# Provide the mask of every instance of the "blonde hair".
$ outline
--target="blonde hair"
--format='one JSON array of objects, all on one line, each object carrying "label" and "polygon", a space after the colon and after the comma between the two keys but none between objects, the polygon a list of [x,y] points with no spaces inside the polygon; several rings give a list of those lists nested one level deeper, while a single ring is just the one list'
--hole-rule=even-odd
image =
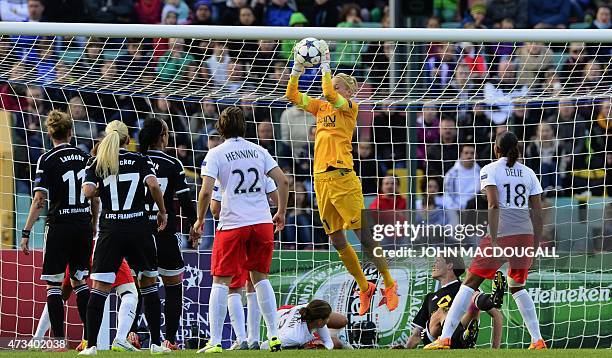
[{"label": "blonde hair", "polygon": [[51,138],[58,140],[64,140],[68,138],[69,131],[73,129],[73,121],[67,113],[57,110],[52,110],[48,115],[46,122],[48,133]]},{"label": "blonde hair", "polygon": [[127,126],[122,121],[115,120],[108,124],[105,131],[106,134],[99,144],[97,150],[96,163],[96,174],[103,179],[111,175],[117,175],[119,170],[119,150],[122,144],[126,143],[129,137]]},{"label": "blonde hair", "polygon": [[355,94],[357,90],[358,84],[356,78],[352,76],[348,75],[344,73],[340,73],[334,76],[340,79],[345,83],[347,87],[351,92],[351,94]]}]

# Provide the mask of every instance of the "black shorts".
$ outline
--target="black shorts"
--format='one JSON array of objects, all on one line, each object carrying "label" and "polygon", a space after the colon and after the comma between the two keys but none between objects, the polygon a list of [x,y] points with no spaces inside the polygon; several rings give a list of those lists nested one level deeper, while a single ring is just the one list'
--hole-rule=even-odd
[{"label": "black shorts", "polygon": [[140,231],[127,230],[119,228],[109,229],[101,229],[98,236],[94,249],[91,279],[112,284],[115,280],[116,274],[124,257],[133,271],[148,277],[157,277],[158,273],[157,268],[157,253],[154,237],[148,225],[143,225]]},{"label": "black shorts", "polygon": [[64,278],[67,265],[70,267],[70,276],[72,279],[79,280],[85,279],[89,274],[93,232],[90,222],[82,223],[56,223],[50,224],[45,227],[45,237],[43,265],[41,279],[50,282],[61,283]]},{"label": "black shorts", "polygon": [[[451,349],[465,349],[469,348],[465,345],[463,338],[463,333],[465,329],[460,321],[451,338]],[[426,345],[433,342],[429,337],[428,333],[428,329],[421,332],[422,336],[421,335],[422,343]],[[428,328],[429,320],[426,325]]]},{"label": "black shorts", "polygon": [[181,274],[184,270],[184,263],[180,247],[181,241],[181,237],[179,233],[163,232],[154,232],[157,249],[160,254],[158,256],[158,271],[161,276],[175,276]]}]

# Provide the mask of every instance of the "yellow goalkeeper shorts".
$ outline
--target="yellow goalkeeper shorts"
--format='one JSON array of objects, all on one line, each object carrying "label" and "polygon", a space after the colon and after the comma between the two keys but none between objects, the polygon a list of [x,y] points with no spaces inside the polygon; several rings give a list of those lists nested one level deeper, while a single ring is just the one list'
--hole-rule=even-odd
[{"label": "yellow goalkeeper shorts", "polygon": [[346,169],[338,169],[336,170],[314,174],[314,187],[321,220],[326,234],[330,234],[343,229],[361,229],[361,212],[364,207],[364,202],[361,183],[354,171]]}]

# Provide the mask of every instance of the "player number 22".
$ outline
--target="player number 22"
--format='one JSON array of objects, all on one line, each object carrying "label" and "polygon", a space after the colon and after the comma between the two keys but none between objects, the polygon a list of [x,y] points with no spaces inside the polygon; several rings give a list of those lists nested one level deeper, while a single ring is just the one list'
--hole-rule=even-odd
[{"label": "player number 22", "polygon": [[245,174],[242,170],[238,169],[233,170],[231,174],[237,174],[240,176],[240,180],[234,191],[235,194],[241,194],[249,192],[250,193],[256,192],[260,192],[261,188],[257,187],[256,186],[259,180],[259,174],[256,168],[251,168],[247,169],[247,173],[252,173],[256,176],[252,184],[248,189],[242,188],[245,180]]}]

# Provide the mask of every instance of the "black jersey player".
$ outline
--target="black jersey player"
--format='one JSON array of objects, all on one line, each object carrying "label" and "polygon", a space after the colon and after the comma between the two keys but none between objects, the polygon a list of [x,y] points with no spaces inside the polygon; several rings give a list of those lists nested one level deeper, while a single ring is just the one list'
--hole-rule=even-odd
[{"label": "black jersey player", "polygon": [[[159,119],[150,119],[145,121],[143,127],[139,133],[140,152],[148,156],[153,164],[161,187],[168,216],[168,223],[165,229],[158,232],[154,231],[158,252],[164,252],[158,258],[158,270],[165,287],[165,324],[166,328],[164,346],[176,350],[177,346],[175,341],[182,309],[182,273],[185,269],[180,247],[181,234],[177,232],[177,214],[174,209],[174,197],[176,196],[179,200],[183,215],[187,217],[190,229],[197,218],[194,204],[191,199],[190,190],[185,180],[185,171],[180,161],[164,152],[164,150],[168,144],[169,133],[167,124]],[[151,196],[147,195],[145,206],[152,226],[156,227],[156,216],[158,209]]]},{"label": "black jersey player", "polygon": [[[85,326],[87,304],[89,297],[89,289],[85,280],[89,273],[89,262],[93,235],[90,205],[81,192],[81,184],[85,175],[85,165],[90,156],[71,144],[73,121],[66,113],[55,110],[50,112],[46,123],[49,136],[53,144],[53,149],[45,153],[39,158],[36,171],[36,177],[33,190],[34,196],[27,220],[22,233],[21,248],[25,255],[29,254],[29,244],[30,232],[34,224],[38,219],[47,199],[49,200],[49,208],[46,221],[44,257],[41,279],[47,282],[47,306],[54,337],[64,337],[64,311],[61,288],[67,265],[69,265],[71,282],[77,295],[77,307],[82,320]],[[96,209],[98,201],[94,198],[92,208]]]},{"label": "black jersey player", "polygon": [[99,232],[92,263],[92,290],[87,310],[88,342],[90,347],[80,353],[82,355],[92,355],[97,353],[96,345],[103,314],[104,304],[123,258],[127,260],[131,268],[139,273],[139,280],[145,313],[151,336],[151,353],[164,353],[170,350],[160,345],[160,331],[161,307],[157,289],[157,254],[153,234],[145,211],[145,187],[147,187],[159,209],[157,216],[158,231],[166,227],[167,217],[163,197],[153,166],[146,156],[125,150],[130,141],[127,125],[119,121],[113,121],[106,126],[106,137],[99,144],[96,157],[91,159],[86,166],[85,179],[82,190],[87,198],[100,197],[102,207],[99,222]]}]

